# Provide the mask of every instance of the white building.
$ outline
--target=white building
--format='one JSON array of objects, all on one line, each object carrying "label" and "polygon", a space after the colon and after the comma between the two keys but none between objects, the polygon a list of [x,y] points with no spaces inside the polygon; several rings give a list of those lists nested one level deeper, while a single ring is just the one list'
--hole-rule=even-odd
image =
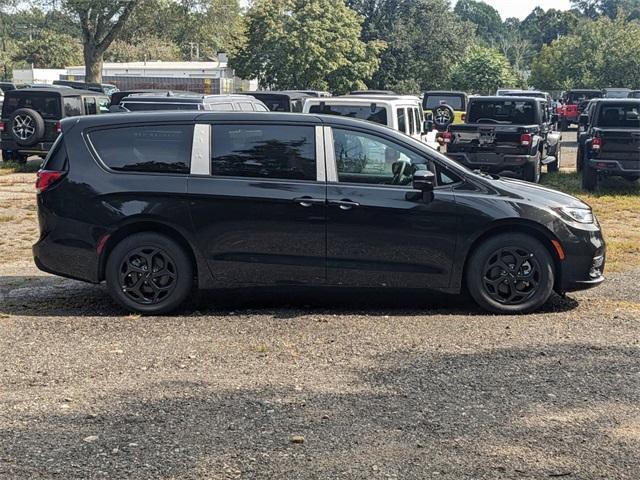
[{"label": "white building", "polygon": [[16,85],[27,84],[51,84],[55,80],[59,80],[61,76],[67,74],[67,69],[52,69],[31,68],[27,69],[13,69],[13,81]]}]

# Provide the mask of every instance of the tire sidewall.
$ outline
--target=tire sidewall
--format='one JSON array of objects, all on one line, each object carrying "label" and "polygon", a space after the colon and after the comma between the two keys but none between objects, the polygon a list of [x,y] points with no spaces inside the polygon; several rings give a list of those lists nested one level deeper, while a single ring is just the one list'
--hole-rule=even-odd
[{"label": "tire sidewall", "polygon": [[[505,314],[526,314],[537,310],[547,302],[552,293],[555,280],[554,263],[550,253],[542,243],[532,236],[519,234],[501,234],[490,238],[480,245],[470,258],[466,275],[467,289],[480,307],[492,313]],[[519,305],[504,305],[491,298],[483,285],[484,266],[487,260],[496,250],[510,246],[525,248],[534,254],[540,265],[542,278],[538,290],[532,298]]]},{"label": "tire sidewall", "polygon": [[[154,233],[138,233],[125,238],[113,248],[106,262],[105,277],[108,290],[114,300],[127,310],[145,314],[157,315],[167,313],[179,307],[192,292],[194,272],[193,264],[183,247],[167,236]],[[177,273],[176,287],[170,295],[158,304],[150,305],[139,304],[122,292],[120,285],[119,272],[121,263],[126,255],[131,251],[141,247],[153,247],[159,249],[173,260]]]},{"label": "tire sidewall", "polygon": [[[434,108],[432,112],[434,125],[441,130],[445,129],[450,125],[454,123],[455,119],[455,111],[449,104],[444,104]],[[437,116],[437,111],[442,108],[447,109],[450,117],[450,122],[445,124],[438,123],[436,120]]]},{"label": "tire sidewall", "polygon": [[[30,146],[41,140],[45,134],[45,123],[43,117],[35,110],[28,108],[20,108],[13,112],[10,118],[9,129],[10,135],[19,145]],[[17,136],[13,130],[15,119],[18,115],[24,116],[28,116],[33,119],[35,131],[31,136],[24,140]]]}]

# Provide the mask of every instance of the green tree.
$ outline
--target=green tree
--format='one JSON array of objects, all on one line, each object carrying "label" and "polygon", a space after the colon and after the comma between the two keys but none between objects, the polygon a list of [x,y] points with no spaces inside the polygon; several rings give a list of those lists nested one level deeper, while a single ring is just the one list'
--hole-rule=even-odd
[{"label": "green tree", "polygon": [[613,20],[603,16],[596,21],[587,23],[574,34],[560,39],[545,47],[533,63],[531,81],[537,87],[546,89],[591,88],[621,87],[636,88],[640,83],[640,71],[637,60],[638,45],[640,45],[640,23],[627,20],[621,16]]},{"label": "green tree", "polygon": [[522,33],[531,43],[536,51],[540,51],[543,45],[548,44],[561,37],[571,34],[578,25],[579,20],[575,13],[571,11],[562,11],[555,9],[550,9],[546,11],[537,6],[522,22],[521,27]]},{"label": "green tree", "polygon": [[105,53],[104,57],[106,61],[115,62],[154,61],[177,61],[182,59],[182,54],[180,49],[176,44],[154,36],[146,36],[139,38],[136,42],[132,42],[125,40],[115,40]]},{"label": "green tree", "polygon": [[572,5],[584,15],[592,19],[597,19],[601,16],[605,16],[614,19],[620,15],[624,15],[628,20],[640,18],[640,0],[572,0]]},{"label": "green tree", "polygon": [[475,25],[478,37],[488,44],[491,45],[495,44],[503,34],[503,24],[499,12],[491,6],[481,1],[469,0],[458,0],[453,11],[460,17],[461,20],[469,22]]},{"label": "green tree", "polygon": [[104,53],[121,32],[133,11],[143,0],[63,0],[62,5],[65,10],[76,19],[80,26],[83,46],[84,61],[86,70],[85,78],[87,82],[102,82],[102,70]]},{"label": "green tree", "polygon": [[47,30],[43,30],[38,32],[32,40],[23,45],[14,56],[14,60],[19,61],[23,61],[37,68],[63,68],[67,66],[81,64],[83,58],[82,47],[79,41],[69,35],[57,33]]},{"label": "green tree", "polygon": [[518,77],[510,65],[506,57],[497,50],[478,45],[469,49],[460,62],[456,66],[452,74],[451,82],[455,87],[465,91],[484,95],[493,94],[498,88],[505,87],[516,87],[520,82]]},{"label": "green tree", "polygon": [[451,71],[460,56],[473,41],[473,35],[468,24],[461,21],[451,12],[448,0],[351,0],[352,7],[365,17],[363,32],[366,40],[381,40],[387,42],[388,48],[382,53],[380,67],[368,85],[372,88],[390,89],[407,93],[416,93],[422,90],[448,88]]},{"label": "green tree", "polygon": [[258,0],[251,6],[246,15],[248,28],[246,43],[232,60],[231,65],[241,77],[258,79],[261,86],[283,89],[309,88],[344,93],[353,89],[365,87],[364,81],[371,78],[379,66],[378,56],[385,44],[375,41],[365,43],[360,40],[362,18],[341,0]]}]

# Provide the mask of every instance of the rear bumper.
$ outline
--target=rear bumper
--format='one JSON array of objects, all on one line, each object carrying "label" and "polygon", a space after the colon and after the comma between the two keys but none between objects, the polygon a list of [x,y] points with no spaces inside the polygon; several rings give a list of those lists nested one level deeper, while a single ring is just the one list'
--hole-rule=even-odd
[{"label": "rear bumper", "polygon": [[10,140],[2,140],[1,145],[2,150],[17,152],[22,154],[41,155],[43,156],[47,154],[52,147],[54,142],[39,142],[33,145],[29,146],[25,146],[17,144],[17,142]]},{"label": "rear bumper", "polygon": [[640,151],[637,160],[627,160],[605,159],[601,159],[596,157],[590,158],[588,163],[590,167],[602,173],[606,173],[611,175],[624,176],[640,176]]},{"label": "rear bumper", "polygon": [[538,155],[512,155],[496,153],[470,152],[472,153],[456,152],[447,152],[448,157],[472,169],[479,169],[495,173],[512,168],[520,168],[529,163],[533,163],[539,161]]}]

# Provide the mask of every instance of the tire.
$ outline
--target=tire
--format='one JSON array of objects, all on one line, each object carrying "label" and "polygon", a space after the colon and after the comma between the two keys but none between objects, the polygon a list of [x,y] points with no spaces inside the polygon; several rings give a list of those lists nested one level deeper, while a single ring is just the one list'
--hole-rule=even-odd
[{"label": "tire", "polygon": [[453,108],[447,104],[443,104],[433,109],[433,120],[434,124],[439,131],[444,131],[450,125],[454,123],[455,117],[455,112]]},{"label": "tire", "polygon": [[473,253],[467,266],[466,283],[468,290],[475,301],[483,310],[499,314],[523,314],[536,311],[546,303],[552,294],[555,277],[554,263],[551,255],[544,245],[532,236],[520,233],[498,234],[486,240]]},{"label": "tire", "polygon": [[9,163],[14,162],[12,163],[26,164],[28,157],[27,155],[21,154],[17,152],[4,150],[2,152],[2,158],[4,162]]},{"label": "tire", "polygon": [[[167,313],[179,307],[191,293],[194,281],[194,270],[192,262],[187,253],[180,245],[170,238],[160,234],[149,232],[130,235],[118,243],[108,257],[106,267],[106,281],[109,292],[115,301],[129,311],[154,315]],[[157,272],[158,276],[154,276],[152,272]],[[152,264],[151,273],[148,267]]]},{"label": "tire", "polygon": [[557,146],[556,156],[556,160],[553,162],[547,165],[547,171],[550,172],[558,172],[560,169],[561,159],[561,155],[562,151],[560,145]]},{"label": "tire", "polygon": [[568,122],[564,119],[560,121],[560,131],[563,132],[568,131]]},{"label": "tire", "polygon": [[19,145],[30,146],[41,140],[45,134],[45,124],[41,115],[35,110],[28,108],[19,108],[10,116],[9,129],[10,135]]},{"label": "tire", "polygon": [[533,183],[539,183],[540,179],[541,166],[540,161],[537,155],[534,162],[529,162],[525,164],[522,168],[522,176],[523,180]]},{"label": "tire", "polygon": [[583,157],[582,168],[582,188],[587,191],[592,191],[596,189],[598,185],[598,174],[596,170],[589,165],[588,160],[585,153]]}]

